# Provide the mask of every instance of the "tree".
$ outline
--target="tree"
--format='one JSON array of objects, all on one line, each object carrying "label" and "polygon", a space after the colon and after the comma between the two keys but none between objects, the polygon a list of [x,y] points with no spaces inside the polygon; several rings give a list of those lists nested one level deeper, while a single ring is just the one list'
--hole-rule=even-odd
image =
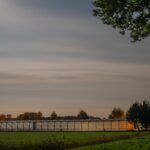
[{"label": "tree", "polygon": [[77,116],[79,119],[89,119],[89,117],[87,113],[85,111],[81,110]]},{"label": "tree", "polygon": [[123,110],[119,108],[114,108],[109,116],[109,119],[121,119],[125,118],[125,115]]},{"label": "tree", "polygon": [[18,115],[16,119],[19,120],[24,120],[24,114],[19,114],[21,115]]},{"label": "tree", "polygon": [[2,121],[6,119],[6,115],[2,114],[0,116],[0,120],[2,120]]},{"label": "tree", "polygon": [[6,115],[8,120],[12,119],[12,115],[10,114],[8,114]]},{"label": "tree", "polygon": [[40,119],[38,120],[42,119],[43,115],[41,112],[38,112],[37,115],[37,119]]},{"label": "tree", "polygon": [[137,128],[139,131],[139,126],[138,125],[140,120],[141,112],[140,104],[138,102],[134,102],[136,103],[133,103],[131,107],[129,109],[126,116],[127,116],[127,120],[134,123],[134,128]]},{"label": "tree", "polygon": [[37,120],[42,119],[42,113],[41,112],[35,113],[37,112],[25,112],[24,114],[20,114],[17,118],[17,119],[22,120]]},{"label": "tree", "polygon": [[124,35],[127,32],[125,31],[129,31],[130,33],[130,37],[131,37],[133,42],[139,41],[149,36],[150,34],[150,0],[96,0],[92,3],[95,7],[93,11],[95,13],[92,15],[100,17],[104,24],[110,25],[114,28],[118,28],[120,31],[120,33]]},{"label": "tree", "polygon": [[150,126],[150,102],[149,102],[145,100],[144,100],[142,104],[141,105],[141,117],[140,115],[141,119],[140,117],[140,123],[143,125],[141,126],[147,130]]},{"label": "tree", "polygon": [[51,119],[57,119],[58,117],[56,113],[54,112],[52,112],[51,117]]},{"label": "tree", "polygon": [[137,128],[139,131],[139,125],[140,123],[142,127],[147,130],[150,126],[150,103],[147,101],[145,100],[141,103],[136,103],[138,102],[133,103],[131,107],[129,109],[127,113],[127,117],[128,121],[133,122],[136,129]]}]

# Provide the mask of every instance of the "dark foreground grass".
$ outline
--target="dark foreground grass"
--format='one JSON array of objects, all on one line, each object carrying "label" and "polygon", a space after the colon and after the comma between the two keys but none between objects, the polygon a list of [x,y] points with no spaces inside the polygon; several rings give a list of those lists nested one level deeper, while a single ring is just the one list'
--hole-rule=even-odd
[{"label": "dark foreground grass", "polygon": [[1,132],[0,135],[0,150],[64,150],[70,148],[80,147],[82,146],[91,145],[109,142],[116,141],[122,139],[126,139],[136,137],[140,137],[144,135],[145,135],[149,134],[145,132],[144,133],[130,132]]},{"label": "dark foreground grass", "polygon": [[[0,142],[7,143],[13,143],[17,144],[26,143],[31,143],[35,144],[52,139],[53,140],[62,141],[66,143],[77,143],[82,144],[80,143],[85,143],[88,141],[93,141],[91,142],[98,141],[102,141],[102,142],[106,140],[107,141],[115,139],[122,138],[137,136],[140,134],[137,132],[0,132]],[[140,133],[143,134],[148,134],[146,133]]]},{"label": "dark foreground grass", "polygon": [[106,144],[105,142],[105,144],[93,145],[82,147],[74,149],[71,150],[150,150],[150,135],[148,135],[146,136],[135,138],[128,140],[120,140],[115,142],[111,142]]},{"label": "dark foreground grass", "polygon": [[65,150],[66,148],[66,147],[63,142],[54,140],[46,140],[48,141],[44,141],[40,143],[35,144],[31,143],[24,143],[20,144],[8,143],[7,144],[2,142],[1,144],[0,142],[0,150]]}]

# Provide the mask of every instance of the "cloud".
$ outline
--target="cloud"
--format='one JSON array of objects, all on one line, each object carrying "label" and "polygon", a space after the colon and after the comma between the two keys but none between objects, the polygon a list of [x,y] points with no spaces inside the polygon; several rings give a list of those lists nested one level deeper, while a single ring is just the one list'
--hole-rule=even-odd
[{"label": "cloud", "polygon": [[75,82],[73,81],[80,82],[110,82],[119,80],[130,81],[138,81],[136,82],[144,81],[148,81],[150,76],[149,65],[141,65],[126,63],[121,63],[119,64],[114,62],[114,63],[106,61],[88,60],[89,59],[83,61],[82,59],[78,59],[78,62],[76,59],[48,60],[40,60],[39,62],[39,59],[32,61],[34,60],[29,59],[25,61],[24,59],[1,59],[0,62],[1,73],[0,74],[0,80],[1,82],[10,81],[8,80],[13,81],[14,80],[17,84],[17,81],[28,82],[26,81],[32,82],[31,79],[34,82],[52,82],[56,83],[60,81],[67,82]]},{"label": "cloud", "polygon": [[[149,48],[149,44],[148,39],[140,43],[133,44],[129,43],[129,39],[118,34],[118,32],[108,27],[101,24],[99,20],[92,16],[89,12],[90,11],[84,8],[88,15],[81,15],[84,13],[81,12],[74,15],[75,11],[74,9],[74,13],[67,14],[63,14],[64,9],[58,11],[48,8],[45,13],[42,7],[46,7],[45,3],[50,5],[53,4],[56,8],[61,6],[61,5],[58,1],[53,3],[43,2],[38,1],[35,5],[34,1],[20,2],[16,0],[14,1],[6,0],[8,1],[4,1],[0,0],[0,20],[1,18],[0,27],[0,57],[27,58],[39,58],[43,57],[56,58],[80,58],[96,59],[98,60],[102,59],[115,61],[122,62],[141,63],[150,64],[149,54],[150,55]],[[76,7],[83,4],[79,1],[74,4],[78,4]],[[88,1],[86,5],[91,3]],[[62,8],[65,6],[62,4]]]},{"label": "cloud", "polygon": [[[136,99],[146,98],[149,96],[150,78],[150,62],[149,39],[143,41],[135,44],[131,44],[126,36],[121,36],[118,32],[107,26],[103,25],[99,19],[92,16],[91,1],[69,0],[57,1],[37,0],[0,0],[0,86],[0,93],[1,111],[8,111],[17,112],[34,109],[35,110],[41,109],[45,112],[55,108],[60,112],[71,111],[85,108],[94,113],[101,111],[105,108],[107,111],[105,114],[113,107],[112,104],[123,106],[126,109],[129,104]],[[7,105],[11,103],[11,108]],[[15,110],[17,105],[19,110]]]}]

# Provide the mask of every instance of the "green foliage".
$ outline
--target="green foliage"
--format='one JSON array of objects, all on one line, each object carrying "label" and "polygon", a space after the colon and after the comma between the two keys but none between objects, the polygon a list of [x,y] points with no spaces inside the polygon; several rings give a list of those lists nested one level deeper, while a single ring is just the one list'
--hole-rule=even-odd
[{"label": "green foliage", "polygon": [[120,108],[114,108],[109,116],[109,119],[121,119],[125,118],[125,116],[124,111]]},{"label": "green foliage", "polygon": [[141,113],[140,104],[136,102],[129,108],[129,109],[127,113],[127,117],[128,121],[134,122],[134,126],[135,125],[139,122],[139,117],[140,119]]},{"label": "green foliage", "polygon": [[130,37],[131,37],[133,42],[139,41],[149,36],[150,34],[150,1],[148,0],[96,0],[92,3],[95,7],[94,11],[93,9],[94,15],[95,16],[97,16],[101,18],[104,24],[110,25],[114,28],[119,28],[121,34],[125,34],[126,30],[130,32]]},{"label": "green foliage", "polygon": [[146,129],[150,127],[150,102],[149,102],[145,100],[141,103],[139,103],[135,102],[129,109],[127,113],[127,119],[130,121],[134,122],[135,125],[139,123],[143,126],[142,127]]},{"label": "green foliage", "polygon": [[150,127],[150,102],[146,101],[143,101],[143,102],[140,107],[141,107],[141,111],[140,122],[142,124],[143,128],[147,129],[148,128]]}]

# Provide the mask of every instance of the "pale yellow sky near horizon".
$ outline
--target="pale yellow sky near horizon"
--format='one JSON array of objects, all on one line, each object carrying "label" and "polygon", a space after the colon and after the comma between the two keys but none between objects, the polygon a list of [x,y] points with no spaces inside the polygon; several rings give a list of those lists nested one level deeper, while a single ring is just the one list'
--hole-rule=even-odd
[{"label": "pale yellow sky near horizon", "polygon": [[[146,84],[149,85],[150,77],[150,71],[148,70],[149,66],[145,65],[125,64],[100,61],[74,61],[72,60],[53,63],[50,61],[33,62],[20,60],[18,64],[18,60],[1,60],[0,63],[1,72],[6,72],[4,73],[0,73],[0,85],[3,86],[2,90],[0,91],[1,101],[1,113],[13,113],[14,115],[28,111],[42,111],[45,115],[49,115],[52,111],[56,111],[61,115],[73,115],[77,114],[79,110],[84,109],[92,115],[103,116],[101,117],[107,116],[113,107],[121,107],[125,109],[129,106],[130,96],[135,93],[136,96],[140,95],[141,96],[139,92]],[[119,102],[119,100],[123,96],[125,97],[124,101]],[[142,91],[147,94],[148,90]],[[136,100],[133,96],[132,102]],[[127,107],[122,106],[123,102]],[[113,99],[113,97],[117,97],[118,99]],[[118,103],[114,104],[116,100]],[[130,95],[126,95],[127,92]]]}]

